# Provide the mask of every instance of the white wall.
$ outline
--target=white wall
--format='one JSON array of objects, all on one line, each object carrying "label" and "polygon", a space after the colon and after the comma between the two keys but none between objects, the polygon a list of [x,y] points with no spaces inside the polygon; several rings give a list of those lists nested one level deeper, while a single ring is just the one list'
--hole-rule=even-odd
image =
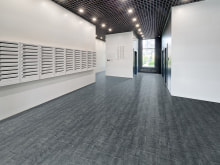
[{"label": "white wall", "polygon": [[54,3],[49,0],[21,0],[17,1],[13,0],[8,0],[6,1],[0,1],[0,32],[1,40],[21,42],[28,43],[45,45],[57,47],[74,48],[95,51],[95,26],[86,21]]},{"label": "white wall", "polygon": [[106,46],[105,42],[100,40],[96,39],[96,54],[97,60],[96,69],[96,73],[99,72],[105,71],[106,67]]},{"label": "white wall", "polygon": [[129,78],[133,78],[133,32],[127,32],[125,33],[120,33],[108,35],[106,35],[106,58],[109,60],[106,65],[106,75],[109,76],[124,77]]},{"label": "white wall", "polygon": [[136,50],[138,55],[138,39],[133,33],[133,49],[135,52]]},{"label": "white wall", "polygon": [[60,77],[41,80],[37,81],[29,82],[21,84],[8,86],[0,88],[0,119],[3,119],[30,108],[48,101],[53,99],[85,86],[94,82],[95,80],[94,74],[93,71],[89,71],[91,72],[85,72],[66,76],[62,76]]},{"label": "white wall", "polygon": [[[94,51],[96,50],[95,39],[95,26],[87,22],[81,18],[71,13],[49,0],[21,0],[17,1],[13,0],[9,0],[5,1],[0,1],[0,32],[1,40],[21,42],[51,46],[77,49]],[[55,98],[70,92],[87,85],[95,82],[95,71],[87,71],[89,72],[80,73],[71,75],[48,79],[31,82],[3,87],[0,88],[0,119],[3,119]]]},{"label": "white wall", "polygon": [[216,102],[220,102],[220,33],[220,0],[207,0],[182,6],[177,6],[172,9],[172,78],[171,76],[172,84],[171,91],[173,96],[178,96],[196,99]]}]

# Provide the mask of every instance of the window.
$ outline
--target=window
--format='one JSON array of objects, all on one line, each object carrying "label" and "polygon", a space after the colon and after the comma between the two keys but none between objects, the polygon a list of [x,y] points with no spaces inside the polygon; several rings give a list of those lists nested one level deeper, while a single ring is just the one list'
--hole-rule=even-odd
[{"label": "window", "polygon": [[142,67],[147,67],[154,68],[155,66],[155,41],[154,39],[151,39],[147,40],[143,40],[143,47],[142,62]]}]

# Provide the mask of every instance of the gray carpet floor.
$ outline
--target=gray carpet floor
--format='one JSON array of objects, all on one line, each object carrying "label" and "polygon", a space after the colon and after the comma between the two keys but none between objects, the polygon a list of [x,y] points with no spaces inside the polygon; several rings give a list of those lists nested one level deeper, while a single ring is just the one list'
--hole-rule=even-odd
[{"label": "gray carpet floor", "polygon": [[199,101],[175,97],[171,97],[163,82],[161,76],[156,74],[140,74],[133,79],[118,78],[112,77],[105,77],[103,73],[98,73],[96,83],[56,99],[0,122],[0,165],[110,165],[215,165],[220,164],[220,104]]}]

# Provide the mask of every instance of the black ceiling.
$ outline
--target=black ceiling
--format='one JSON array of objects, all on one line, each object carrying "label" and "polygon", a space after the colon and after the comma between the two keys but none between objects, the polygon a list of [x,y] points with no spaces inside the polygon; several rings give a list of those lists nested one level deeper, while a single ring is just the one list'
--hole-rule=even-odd
[{"label": "black ceiling", "polygon": [[[143,33],[145,38],[154,38],[161,35],[169,13],[170,8],[173,6],[189,3],[196,2],[202,0],[52,0],[65,8],[82,17],[92,23],[96,25],[97,38],[101,39],[101,36],[104,41],[106,34],[117,33],[122,32],[133,31],[138,34],[137,28],[135,26],[136,24],[140,24],[140,27]],[[127,9],[132,9],[133,13],[129,14]],[[93,22],[92,19],[94,17],[98,18],[96,22]],[[102,28],[101,25],[103,23],[107,24],[105,28]],[[85,13],[80,13],[78,9],[83,9]],[[132,18],[136,17],[137,21],[133,23]],[[107,31],[110,28],[112,28],[112,32]],[[140,35],[137,36],[140,37]]]}]

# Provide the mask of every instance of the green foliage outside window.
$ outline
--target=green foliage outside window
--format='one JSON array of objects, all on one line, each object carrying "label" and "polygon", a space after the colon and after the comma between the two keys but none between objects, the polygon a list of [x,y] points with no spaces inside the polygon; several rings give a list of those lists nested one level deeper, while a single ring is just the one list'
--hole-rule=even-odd
[{"label": "green foliage outside window", "polygon": [[144,40],[143,43],[143,48],[142,63],[142,67],[155,67],[155,40],[153,39],[149,40]]}]

